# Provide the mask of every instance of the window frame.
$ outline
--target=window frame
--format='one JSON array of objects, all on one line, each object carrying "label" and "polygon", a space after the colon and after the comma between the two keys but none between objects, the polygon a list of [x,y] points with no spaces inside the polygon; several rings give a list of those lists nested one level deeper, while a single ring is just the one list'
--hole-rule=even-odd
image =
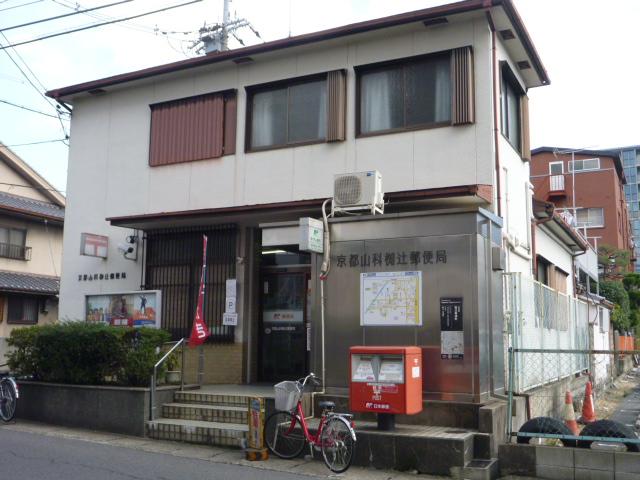
[{"label": "window frame", "polygon": [[[606,223],[605,218],[605,213],[603,207],[585,207],[576,209],[576,228],[604,228]],[[578,211],[583,210],[587,210],[587,216],[589,219],[589,210],[602,210],[602,224],[595,225],[587,224],[578,221]]]},{"label": "window frame", "polygon": [[[554,162],[549,162],[549,175],[553,176],[554,175],[564,175],[564,161],[552,161]],[[558,165],[559,163],[562,167],[561,170],[563,170],[559,173],[552,173],[551,169],[552,165]]]},{"label": "window frame", "polygon": [[[500,100],[500,132],[504,139],[517,151],[520,156],[524,155],[523,148],[523,118],[522,97],[526,96],[526,92],[516,75],[507,61],[502,61],[500,67],[499,102]],[[504,126],[508,127],[509,122],[508,107],[503,109],[505,92],[503,86],[507,83],[517,96],[518,120],[518,145],[514,145],[508,135],[508,132],[505,133]]]},{"label": "window frame", "polygon": [[[244,146],[245,153],[252,153],[287,148],[291,148],[303,146],[319,144],[328,142],[328,121],[329,123],[328,101],[325,101],[326,116],[325,117],[327,124],[325,130],[325,135],[323,139],[308,140],[296,142],[287,142],[283,144],[279,144],[259,147],[252,147],[251,141],[253,126],[253,98],[255,94],[287,88],[287,90],[292,86],[315,82],[319,80],[323,80],[327,83],[329,71],[320,73],[279,80],[245,87],[246,98],[245,115],[245,139]],[[290,100],[289,94],[287,91],[287,130],[286,135],[288,138],[289,130],[289,126],[288,122],[289,118]]]},{"label": "window frame", "polygon": [[[453,73],[451,66],[452,49],[435,52],[368,64],[354,66],[355,80],[355,135],[356,139],[397,133],[431,129],[444,127],[453,125],[453,90],[454,86]],[[387,70],[394,67],[405,66],[413,63],[417,63],[424,59],[437,57],[439,56],[444,57],[448,55],[450,72],[450,119],[446,121],[434,122],[398,127],[372,132],[362,132],[361,127],[361,102],[362,94],[361,81],[362,75],[367,73]],[[403,68],[403,97],[405,101],[403,105],[403,118],[406,123],[407,107],[406,96],[404,95],[405,85]]]},{"label": "window frame", "polygon": [[[9,247],[18,247],[22,249],[22,255],[20,256],[2,255],[0,252],[0,258],[4,258],[16,260],[21,260],[25,261],[30,259],[27,254],[28,247],[26,246],[27,242],[26,241],[27,239],[28,229],[15,227],[4,225],[0,225],[0,230],[7,230],[7,237],[8,241],[7,243],[1,242],[0,245],[3,243]],[[11,243],[11,230],[16,231],[23,232],[23,241],[21,245]],[[1,246],[0,251],[1,253]]]},{"label": "window frame", "polygon": [[[165,167],[163,166],[185,164],[196,162],[218,159],[228,155],[234,155],[236,152],[236,148],[238,121],[237,117],[238,95],[237,89],[233,88],[223,90],[198,94],[151,103],[148,105],[149,109],[149,121],[148,125],[149,129],[148,133],[149,137],[148,144],[147,163],[150,168]],[[152,162],[152,147],[154,139],[153,120],[154,109],[161,106],[169,104],[186,101],[194,101],[211,96],[221,96],[222,100],[222,124],[220,128],[222,146],[221,155],[211,157],[207,156],[173,161],[164,163],[156,163]],[[228,112],[226,108],[231,99],[235,102],[234,113],[227,118]]]},{"label": "window frame", "polygon": [[[599,157],[592,157],[594,158],[577,159],[569,160],[568,165],[568,169],[569,173],[578,173],[592,171],[596,171],[601,169],[601,163]],[[584,168],[584,164],[585,161],[593,161],[596,160],[598,166],[594,168]],[[580,162],[583,166],[581,169],[574,170],[574,166],[576,162]]]},{"label": "window frame", "polygon": [[[35,296],[15,294],[10,294],[12,295],[7,295],[7,324],[14,325],[37,325],[39,322],[39,315],[41,307],[41,299]],[[36,316],[35,321],[16,320],[11,318],[11,308],[12,300],[14,301],[18,298],[21,302],[21,317],[24,317],[25,303],[27,301],[32,301],[36,303]]]}]

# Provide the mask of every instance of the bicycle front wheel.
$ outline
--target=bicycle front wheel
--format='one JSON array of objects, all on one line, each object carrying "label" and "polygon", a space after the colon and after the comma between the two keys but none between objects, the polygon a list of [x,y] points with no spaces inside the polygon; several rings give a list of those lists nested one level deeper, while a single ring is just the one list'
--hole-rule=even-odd
[{"label": "bicycle front wheel", "polygon": [[15,414],[17,398],[17,394],[12,383],[6,379],[0,380],[0,417],[3,421],[8,422],[12,420]]},{"label": "bicycle front wheel", "polygon": [[286,459],[294,458],[300,455],[305,445],[306,441],[303,430],[297,417],[286,411],[277,411],[270,415],[265,423],[264,434],[268,449],[277,456]]},{"label": "bicycle front wheel", "polygon": [[351,464],[354,455],[356,442],[355,435],[348,421],[344,418],[335,416],[329,419],[323,429],[321,437],[321,445],[323,458],[326,465],[333,473],[340,473],[346,471]]}]

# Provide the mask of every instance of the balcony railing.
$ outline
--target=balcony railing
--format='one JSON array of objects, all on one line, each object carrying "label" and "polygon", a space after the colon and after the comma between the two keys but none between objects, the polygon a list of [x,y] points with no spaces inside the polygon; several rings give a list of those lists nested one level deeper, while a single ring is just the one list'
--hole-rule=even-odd
[{"label": "balcony railing", "polygon": [[551,175],[550,178],[550,186],[549,191],[552,192],[564,192],[565,188],[564,175]]},{"label": "balcony railing", "polygon": [[31,247],[29,247],[4,243],[0,243],[0,257],[22,260],[31,260]]}]

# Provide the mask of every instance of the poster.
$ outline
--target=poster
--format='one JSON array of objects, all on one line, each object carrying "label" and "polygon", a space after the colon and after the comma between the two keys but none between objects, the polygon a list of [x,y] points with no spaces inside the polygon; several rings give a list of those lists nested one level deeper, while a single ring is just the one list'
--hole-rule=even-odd
[{"label": "poster", "polygon": [[101,295],[89,295],[85,296],[86,310],[85,320],[90,323],[104,323],[114,326],[160,328],[160,319],[161,293],[158,289],[133,292],[116,293]]},{"label": "poster", "polygon": [[440,305],[441,341],[441,359],[464,359],[464,334],[463,321],[462,298],[440,298]]},{"label": "poster", "polygon": [[361,281],[360,324],[364,326],[422,326],[422,271],[403,271],[401,272],[373,272],[361,274]]}]

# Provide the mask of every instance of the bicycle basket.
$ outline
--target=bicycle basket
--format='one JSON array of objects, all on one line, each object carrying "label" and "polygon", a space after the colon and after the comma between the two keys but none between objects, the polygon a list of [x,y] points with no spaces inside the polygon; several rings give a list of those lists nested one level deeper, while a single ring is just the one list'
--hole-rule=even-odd
[{"label": "bicycle basket", "polygon": [[298,401],[301,397],[302,393],[298,383],[294,381],[284,381],[274,385],[275,395],[275,409],[281,411],[291,411],[295,410]]}]

